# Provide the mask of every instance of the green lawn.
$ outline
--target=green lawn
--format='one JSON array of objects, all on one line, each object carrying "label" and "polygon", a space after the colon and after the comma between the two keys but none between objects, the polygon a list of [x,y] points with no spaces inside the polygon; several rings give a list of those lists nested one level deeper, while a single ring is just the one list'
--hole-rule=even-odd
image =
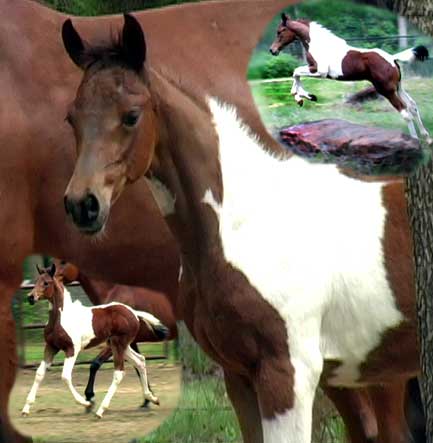
[{"label": "green lawn", "polygon": [[234,412],[228,400],[222,380],[214,377],[204,377],[204,378],[188,382],[184,384],[180,401],[178,407],[170,417],[153,433],[139,440],[139,443],[228,443],[241,442],[240,432]]},{"label": "green lawn", "polygon": [[[304,101],[304,107],[299,107],[290,93],[292,79],[288,77],[285,81],[271,82],[251,82],[253,95],[265,124],[270,130],[274,130],[304,122],[330,118],[338,118],[348,120],[355,123],[398,129],[408,133],[407,125],[386,99],[381,99],[354,106],[345,103],[347,96],[371,85],[367,82],[342,82],[324,79],[313,79],[307,78],[302,80],[305,88],[308,92],[315,94],[318,98],[317,102]],[[430,97],[433,90],[433,78],[421,78],[411,78],[403,80],[403,86],[418,104],[424,124],[433,135],[433,102]]]}]

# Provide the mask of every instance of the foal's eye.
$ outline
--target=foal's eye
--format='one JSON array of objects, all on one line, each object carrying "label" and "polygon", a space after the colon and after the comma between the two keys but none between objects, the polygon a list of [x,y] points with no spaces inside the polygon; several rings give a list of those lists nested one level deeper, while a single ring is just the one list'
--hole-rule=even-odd
[{"label": "foal's eye", "polygon": [[135,126],[139,118],[139,114],[140,115],[138,111],[132,111],[125,113],[122,117],[122,124],[127,127],[131,127]]},{"label": "foal's eye", "polygon": [[48,287],[48,282],[44,282],[44,287]]}]

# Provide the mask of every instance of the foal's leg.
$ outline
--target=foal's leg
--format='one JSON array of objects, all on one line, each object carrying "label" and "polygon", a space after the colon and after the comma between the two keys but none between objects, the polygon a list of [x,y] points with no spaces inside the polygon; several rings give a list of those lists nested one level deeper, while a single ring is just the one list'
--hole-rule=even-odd
[{"label": "foal's leg", "polygon": [[398,111],[406,122],[407,122],[410,134],[414,138],[418,138],[418,137],[414,123],[414,118],[412,114],[408,110],[407,106],[400,96],[398,95],[396,91],[388,92],[383,92],[375,85],[378,92],[386,97],[397,111]]},{"label": "foal's leg", "polygon": [[[301,343],[290,342],[290,360],[288,366],[287,362],[288,356],[276,356],[261,361],[255,383],[261,412],[264,443],[311,443],[313,402],[323,366],[323,359],[317,341],[317,337],[304,337]],[[288,369],[292,367],[292,372]]]},{"label": "foal's leg", "polygon": [[257,396],[252,385],[242,377],[224,370],[225,383],[228,395],[234,407],[241,428],[243,440],[244,443],[263,443],[263,432],[261,424],[261,419]]},{"label": "foal's leg", "polygon": [[375,412],[369,396],[367,390],[356,389],[338,388],[326,386],[322,389],[333,403],[343,420],[351,443],[374,443],[378,442],[378,429]]},{"label": "foal's leg", "polygon": [[379,437],[378,441],[382,443],[408,443],[411,441],[410,432],[407,423],[404,410],[405,406],[406,384],[406,380],[395,382],[391,385],[377,386],[369,388],[369,390],[374,406],[379,427]]},{"label": "foal's leg", "polygon": [[107,346],[92,362],[90,366],[89,379],[85,391],[86,400],[93,404],[92,400],[95,395],[94,390],[94,385],[97,371],[99,370],[103,363],[104,363],[111,357],[112,353],[111,347]]},{"label": "foal's leg", "polygon": [[[130,346],[136,353],[141,355],[141,354],[138,347],[136,342],[132,342]],[[146,409],[149,408],[150,400],[146,398],[144,398],[143,405],[142,403],[141,407]],[[134,368],[136,372],[136,373],[140,380],[140,384],[141,382],[140,373],[138,369],[135,366]],[[153,392],[151,388],[150,381],[148,384],[149,389],[152,393],[153,395]]]},{"label": "foal's leg", "polygon": [[312,77],[321,78],[326,77],[326,74],[318,72],[314,73],[310,72],[309,66],[302,66],[295,69],[293,73],[294,82],[292,86],[291,93],[295,98],[296,101],[301,107],[303,103],[303,98],[313,101],[317,101],[317,97],[314,95],[307,92],[303,87],[300,78],[301,76],[308,77]]},{"label": "foal's leg", "polygon": [[114,364],[114,368],[113,379],[111,384],[101,404],[96,413],[97,418],[102,418],[104,413],[109,407],[111,401],[119,385],[123,379],[124,375],[124,366],[125,350],[125,346],[122,341],[119,337],[112,337],[110,340],[110,344],[112,348]]},{"label": "foal's leg", "polygon": [[26,402],[21,412],[23,416],[29,415],[31,406],[35,401],[37,392],[43,380],[47,370],[51,365],[54,357],[58,351],[52,348],[46,343],[44,351],[44,358],[40,364],[36,372],[34,382],[30,391],[27,397]]},{"label": "foal's leg", "polygon": [[159,400],[152,392],[149,387],[148,383],[145,358],[143,355],[139,354],[132,350],[130,346],[128,346],[125,352],[125,358],[138,370],[140,377],[141,384],[144,398],[147,399],[153,403],[159,405]]},{"label": "foal's leg", "polygon": [[79,347],[75,345],[74,347],[74,351],[73,355],[65,358],[63,366],[62,375],[62,379],[66,384],[71,392],[76,402],[86,407],[92,406],[90,405],[92,404],[88,401],[78,393],[72,383],[72,372],[78,355],[80,351]]},{"label": "foal's leg", "polygon": [[398,91],[399,95],[406,105],[408,110],[416,120],[417,124],[422,136],[428,140],[428,143],[431,143],[431,139],[427,130],[424,126],[421,117],[418,107],[416,103],[412,97],[404,90],[400,83]]}]

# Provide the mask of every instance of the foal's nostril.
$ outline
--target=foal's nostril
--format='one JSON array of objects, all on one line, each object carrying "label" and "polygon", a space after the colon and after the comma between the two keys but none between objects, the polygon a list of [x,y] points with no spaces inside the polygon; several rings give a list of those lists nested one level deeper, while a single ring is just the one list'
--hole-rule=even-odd
[{"label": "foal's nostril", "polygon": [[65,209],[66,213],[71,216],[73,220],[76,225],[84,228],[89,227],[97,221],[99,214],[100,207],[97,198],[92,194],[87,194],[84,198],[80,200],[76,200],[65,197],[64,201]]},{"label": "foal's nostril", "polygon": [[82,202],[83,208],[85,210],[81,211],[85,214],[85,217],[89,223],[93,223],[98,218],[99,212],[99,203],[96,197],[92,194],[88,194]]}]

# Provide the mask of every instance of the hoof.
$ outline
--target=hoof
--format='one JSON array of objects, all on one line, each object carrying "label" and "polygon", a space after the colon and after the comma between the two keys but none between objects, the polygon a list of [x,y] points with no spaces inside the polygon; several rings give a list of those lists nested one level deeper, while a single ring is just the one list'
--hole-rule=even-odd
[{"label": "hoof", "polygon": [[318,100],[316,95],[312,94],[310,94],[309,99],[314,102],[317,102]]},{"label": "hoof", "polygon": [[22,417],[28,417],[29,416],[29,412],[22,411],[21,414]]},{"label": "hoof", "polygon": [[303,100],[299,100],[298,102],[297,100],[297,104],[301,107],[303,106],[304,102]]},{"label": "hoof", "polygon": [[95,403],[93,400],[88,400],[87,403],[89,403],[85,405],[85,411],[86,413],[90,413],[93,410]]},{"label": "hoof", "polygon": [[145,409],[150,409],[150,402],[147,398],[143,403],[144,404],[140,405],[140,408]]},{"label": "hoof", "polygon": [[97,415],[95,416],[99,419],[102,419],[104,411],[102,411],[98,410],[95,415]]}]

